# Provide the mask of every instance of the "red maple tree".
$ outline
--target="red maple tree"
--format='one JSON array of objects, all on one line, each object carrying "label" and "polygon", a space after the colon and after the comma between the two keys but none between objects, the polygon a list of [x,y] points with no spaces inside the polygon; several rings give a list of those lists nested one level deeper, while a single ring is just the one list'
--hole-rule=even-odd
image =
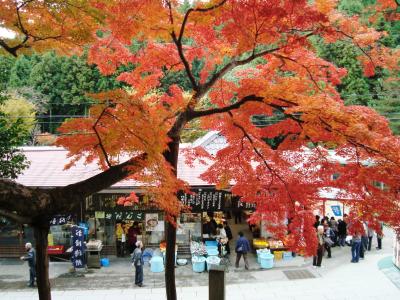
[{"label": "red maple tree", "polygon": [[[336,0],[297,1],[267,0],[220,0],[199,2],[182,14],[180,1],[169,0],[115,1],[89,1],[103,16],[89,54],[89,62],[96,64],[104,75],[114,74],[120,66],[128,65],[134,68],[119,75],[118,79],[132,87],[94,96],[99,103],[91,108],[90,118],[68,121],[59,129],[64,135],[57,143],[69,149],[74,159],[98,160],[105,170],[120,162],[119,158],[146,153],[146,168],[133,176],[145,182],[158,205],[167,215],[166,235],[167,243],[166,276],[167,299],[176,299],[174,271],[175,231],[174,223],[183,206],[174,195],[187,186],[176,177],[180,138],[183,129],[196,119],[201,119],[201,127],[206,130],[218,130],[227,140],[228,146],[217,154],[211,167],[202,177],[219,186],[232,185],[232,191],[244,200],[258,204],[254,219],[263,219],[274,225],[270,229],[293,249],[310,255],[315,253],[316,245],[313,211],[319,204],[320,188],[335,187],[350,201],[353,219],[369,221],[375,227],[382,220],[397,229],[400,215],[398,201],[400,157],[398,153],[399,139],[392,135],[386,120],[370,109],[356,106],[345,106],[336,89],[346,71],[318,57],[312,43],[312,37],[318,37],[329,43],[342,39],[350,40],[359,48],[366,75],[372,75],[377,66],[394,72],[398,67],[399,51],[383,47],[378,41],[384,34],[366,26],[356,17],[349,17],[336,11]],[[162,79],[166,72],[183,72],[191,85],[191,92],[186,92],[178,85],[173,85],[164,93],[160,88]],[[270,125],[259,128],[252,122],[254,114],[277,120]],[[328,149],[334,149],[337,155],[346,159],[346,167],[329,158]],[[379,1],[378,9],[383,11],[396,5],[397,1]],[[203,65],[199,78],[193,72],[194,61],[201,61]],[[374,181],[384,183],[384,189],[375,188]],[[140,45],[134,52],[129,49],[133,42]],[[338,180],[331,180],[332,173],[341,173]],[[283,225],[285,219],[291,219],[289,226]]]},{"label": "red maple tree", "polygon": [[[313,211],[320,203],[319,194],[321,188],[335,187],[350,200],[354,218],[365,220],[375,225],[381,220],[397,228],[400,215],[397,193],[399,186],[398,177],[399,157],[398,153],[399,139],[391,134],[386,120],[369,108],[354,106],[345,106],[335,88],[347,72],[318,57],[310,38],[316,35],[329,44],[340,39],[351,40],[360,50],[360,59],[364,64],[366,73],[371,75],[377,66],[392,70],[398,69],[399,52],[378,45],[383,33],[363,25],[356,17],[347,17],[336,10],[337,1],[329,0],[308,1],[254,0],[241,1],[229,0],[201,2],[181,14],[179,1],[150,1],[96,2],[96,7],[108,15],[100,29],[102,34],[90,49],[89,61],[96,64],[103,74],[113,74],[120,65],[134,65],[133,70],[120,74],[118,78],[133,88],[97,95],[99,103],[91,109],[91,118],[69,121],[60,128],[61,133],[71,134],[59,139],[59,144],[67,147],[76,158],[99,159],[105,168],[117,162],[119,153],[131,154],[148,153],[148,165],[139,178],[148,183],[150,193],[154,193],[157,204],[166,212],[168,223],[166,230],[167,242],[166,282],[168,299],[176,299],[173,260],[175,245],[174,221],[183,207],[174,195],[185,185],[177,179],[176,172],[181,132],[192,121],[201,117],[201,129],[219,131],[227,140],[229,146],[218,152],[211,167],[202,177],[219,186],[232,184],[232,191],[244,200],[258,204],[254,219],[264,219],[273,225],[270,229],[293,249],[311,255],[315,253],[316,241]],[[167,92],[160,92],[160,82],[166,71],[184,71],[193,89],[187,94],[177,85],[171,86]],[[282,116],[274,124],[260,128],[252,122],[253,115]],[[346,159],[346,167],[340,166],[335,160],[329,159],[327,148],[335,149],[336,154]],[[194,75],[192,66],[195,60],[201,60],[204,65],[198,79]],[[133,40],[142,46],[134,52],[127,49]],[[385,183],[383,191],[374,187],[373,180]],[[340,172],[341,176],[337,181],[331,181],[331,174]],[[265,139],[276,139],[273,148]],[[284,225],[285,218],[291,221],[288,226]]]}]

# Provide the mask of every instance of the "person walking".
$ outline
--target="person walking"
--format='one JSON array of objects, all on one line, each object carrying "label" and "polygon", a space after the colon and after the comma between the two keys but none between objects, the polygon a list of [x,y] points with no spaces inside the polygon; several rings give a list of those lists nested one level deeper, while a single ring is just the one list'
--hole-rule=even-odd
[{"label": "person walking", "polygon": [[352,258],[351,262],[354,263],[358,263],[359,261],[360,256],[361,240],[361,233],[356,231],[353,236],[352,240],[352,244],[351,248]]},{"label": "person walking", "polygon": [[226,245],[228,241],[227,235],[224,227],[223,224],[218,224],[217,228],[217,230],[218,250],[221,257],[225,255],[227,253],[223,252],[226,251]]},{"label": "person walking", "polygon": [[317,228],[317,232],[318,246],[316,254],[313,258],[313,266],[316,267],[321,267],[322,260],[324,252],[324,227],[321,225],[320,224]]},{"label": "person walking", "polygon": [[338,227],[339,245],[342,247],[346,246],[345,245],[347,234],[347,227],[346,218],[345,220],[346,215],[345,215],[343,220],[339,220]]},{"label": "person walking", "polygon": [[143,259],[142,252],[143,244],[140,240],[136,242],[136,247],[133,253],[132,258],[132,264],[135,268],[135,285],[140,286],[138,287],[143,287]]},{"label": "person walking", "polygon": [[330,220],[331,223],[330,228],[332,229],[333,233],[332,237],[331,238],[334,243],[333,247],[338,245],[338,223],[333,216]]},{"label": "person walking", "polygon": [[328,254],[327,257],[327,258],[331,258],[331,248],[334,244],[333,239],[334,235],[333,231],[329,226],[329,225],[325,223],[324,227],[323,225],[324,231],[324,244]]},{"label": "person walking", "polygon": [[369,225],[368,228],[368,251],[371,251],[373,237],[374,235],[374,231]]},{"label": "person walking", "polygon": [[314,226],[317,231],[319,225],[321,225],[320,220],[320,216],[319,215],[315,215],[315,222],[313,226]]},{"label": "person walking", "polygon": [[27,252],[27,255],[20,257],[21,260],[28,261],[29,271],[29,281],[28,285],[29,287],[33,287],[35,286],[36,272],[35,268],[36,266],[36,252],[31,243],[30,244],[29,242],[25,244],[25,248]]},{"label": "person walking", "polygon": [[230,255],[230,246],[229,244],[230,242],[233,238],[232,232],[230,227],[227,222],[228,221],[224,221],[224,227],[226,234],[228,240],[225,246],[226,248],[227,254]]},{"label": "person walking", "polygon": [[381,221],[380,226],[380,232],[377,232],[377,242],[378,246],[376,248],[377,250],[381,250],[382,249],[382,245],[383,231],[383,224]]},{"label": "person walking", "polygon": [[360,258],[363,259],[366,251],[368,247],[368,235],[367,237],[368,231],[368,227],[366,223],[364,221],[363,224],[363,229],[361,233],[361,239],[360,254]]},{"label": "person walking", "polygon": [[239,237],[236,243],[236,245],[235,249],[237,254],[236,259],[235,267],[238,269],[241,256],[243,256],[243,257],[245,264],[245,269],[248,270],[249,268],[249,264],[247,258],[247,253],[250,252],[250,244],[248,240],[244,237],[243,232],[239,232]]}]

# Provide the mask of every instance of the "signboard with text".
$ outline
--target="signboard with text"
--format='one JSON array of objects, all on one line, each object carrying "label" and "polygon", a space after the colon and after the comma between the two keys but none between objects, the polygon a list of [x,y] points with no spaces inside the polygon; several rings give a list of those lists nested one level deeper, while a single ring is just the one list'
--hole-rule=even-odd
[{"label": "signboard with text", "polygon": [[72,215],[68,214],[70,215],[59,215],[53,216],[51,220],[50,221],[50,226],[61,225],[67,224],[67,223],[72,221]]},{"label": "signboard with text", "polygon": [[145,213],[142,211],[111,211],[109,212],[104,212],[104,219],[111,221],[112,220],[126,220],[139,221],[143,221],[144,219]]},{"label": "signboard with text", "polygon": [[83,268],[85,267],[84,256],[85,247],[84,242],[84,228],[79,227],[74,225],[71,229],[72,243],[72,254],[71,258],[73,265],[74,268]]},{"label": "signboard with text", "polygon": [[178,195],[179,199],[183,204],[192,208],[192,211],[219,211],[224,210],[224,199],[227,192],[223,191],[213,190],[200,190],[200,189],[190,194],[182,193]]}]

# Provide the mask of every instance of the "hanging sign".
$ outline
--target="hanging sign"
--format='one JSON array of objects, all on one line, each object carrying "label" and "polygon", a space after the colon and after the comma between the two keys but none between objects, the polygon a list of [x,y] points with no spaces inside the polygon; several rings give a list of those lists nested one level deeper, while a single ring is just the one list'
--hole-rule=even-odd
[{"label": "hanging sign", "polygon": [[81,268],[85,267],[84,258],[85,245],[84,244],[84,228],[79,227],[74,225],[71,229],[72,243],[72,254],[71,258],[72,262],[74,268]]},{"label": "hanging sign", "polygon": [[105,212],[103,211],[95,211],[95,218],[100,219],[104,219],[105,217]]},{"label": "hanging sign", "polygon": [[66,224],[72,220],[72,215],[55,215],[50,221],[50,226],[58,225],[62,225]]},{"label": "hanging sign", "polygon": [[227,192],[223,191],[211,190],[202,190],[200,189],[191,194],[182,193],[178,195],[180,200],[183,204],[192,208],[192,211],[220,211],[224,209],[224,197]]},{"label": "hanging sign", "polygon": [[335,216],[342,216],[341,208],[340,205],[332,205],[331,208],[334,215]]},{"label": "hanging sign", "polygon": [[116,211],[118,212],[113,211],[111,212],[106,212],[104,213],[104,217],[106,220],[131,221],[143,221],[144,219],[144,215],[145,215],[143,211]]}]

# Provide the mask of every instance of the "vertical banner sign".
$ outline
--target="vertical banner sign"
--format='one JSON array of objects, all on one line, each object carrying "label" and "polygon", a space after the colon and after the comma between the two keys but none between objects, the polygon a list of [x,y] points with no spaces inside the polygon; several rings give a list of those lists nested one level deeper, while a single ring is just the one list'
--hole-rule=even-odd
[{"label": "vertical banner sign", "polygon": [[71,234],[72,236],[72,259],[73,267],[76,268],[83,268],[84,266],[84,229],[80,227],[76,226],[74,226],[73,225]]}]

